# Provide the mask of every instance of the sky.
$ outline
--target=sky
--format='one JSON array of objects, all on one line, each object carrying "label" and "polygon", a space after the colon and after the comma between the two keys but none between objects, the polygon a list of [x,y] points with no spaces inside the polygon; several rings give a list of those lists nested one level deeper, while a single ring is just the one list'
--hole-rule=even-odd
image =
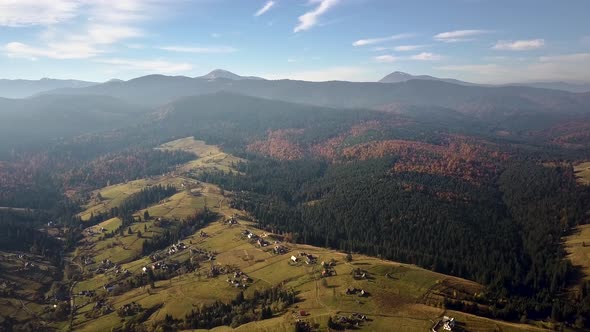
[{"label": "sky", "polygon": [[68,78],[102,82],[114,78],[125,80],[149,74],[199,76],[219,67],[242,75],[254,75],[272,79],[375,81],[394,71],[454,78],[480,83],[498,83],[544,81],[590,82],[590,0],[224,0],[0,0],[0,78],[19,79]]}]

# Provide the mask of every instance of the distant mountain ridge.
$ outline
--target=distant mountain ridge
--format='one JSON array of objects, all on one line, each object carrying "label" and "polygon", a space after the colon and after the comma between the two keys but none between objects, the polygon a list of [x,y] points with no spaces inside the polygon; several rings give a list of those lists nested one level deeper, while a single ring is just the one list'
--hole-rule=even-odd
[{"label": "distant mountain ridge", "polygon": [[399,83],[406,82],[410,80],[428,80],[445,82],[454,84],[465,85],[478,85],[478,84],[466,82],[454,79],[448,78],[439,78],[428,75],[414,75],[399,71],[395,71],[387,75],[377,82],[384,83]]},{"label": "distant mountain ridge", "polygon": [[326,82],[314,82],[287,80],[228,79],[224,78],[213,79],[193,78],[182,76],[150,75],[122,82],[109,82],[84,88],[68,88],[51,91],[46,94],[77,95],[105,95],[124,100],[129,103],[151,108],[156,108],[183,97],[201,95],[224,91],[250,96],[318,106],[342,108],[361,108],[385,110],[393,110],[410,106],[432,106],[452,109],[462,113],[480,116],[497,113],[508,114],[528,112],[545,113],[586,113],[590,111],[590,101],[587,96],[562,91],[533,88],[525,86],[490,86],[468,85],[429,79],[412,79],[397,83],[359,82],[334,81]]},{"label": "distant mountain ridge", "polygon": [[18,79],[14,80],[6,79],[0,79],[0,97],[7,98],[24,98],[32,96],[39,93],[61,88],[80,88],[92,86],[99,83],[76,80],[65,80],[44,78],[39,80],[26,80]]},{"label": "distant mountain ridge", "polygon": [[253,76],[241,76],[229,71],[221,69],[215,69],[206,75],[195,78],[211,80],[219,79],[240,80],[250,79],[248,80],[264,80],[264,78]]},{"label": "distant mountain ridge", "polygon": [[577,93],[590,92],[590,83],[578,83],[556,82],[536,82],[514,83],[500,84],[496,85],[490,84],[480,84],[468,82],[450,78],[440,78],[428,75],[414,75],[399,71],[395,71],[387,75],[377,82],[384,83],[399,83],[406,82],[410,80],[425,80],[438,81],[461,85],[472,86],[491,87],[520,86],[564,91]]}]

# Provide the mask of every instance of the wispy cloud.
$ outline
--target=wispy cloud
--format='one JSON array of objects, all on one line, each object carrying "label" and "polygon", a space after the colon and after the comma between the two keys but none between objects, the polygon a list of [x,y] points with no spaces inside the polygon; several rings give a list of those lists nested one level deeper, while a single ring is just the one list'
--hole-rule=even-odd
[{"label": "wispy cloud", "polygon": [[473,40],[476,36],[484,34],[490,32],[486,30],[477,30],[471,29],[473,30],[458,30],[440,33],[434,36],[433,38],[438,41],[450,43],[453,42],[459,42]]},{"label": "wispy cloud", "polygon": [[412,60],[425,61],[436,61],[441,59],[443,57],[440,55],[428,52],[423,52],[418,54],[410,56],[411,61]]},{"label": "wispy cloud", "polygon": [[232,53],[238,51],[234,48],[229,46],[208,46],[204,47],[182,46],[163,46],[158,48],[160,49],[173,52],[189,53],[202,54],[213,54],[228,53]]},{"label": "wispy cloud", "polygon": [[424,48],[427,46],[425,45],[402,45],[393,47],[394,52],[395,51],[402,52],[412,51]]},{"label": "wispy cloud", "polygon": [[[4,1],[0,0],[0,25],[8,25],[16,27],[31,25],[44,25],[45,29],[40,35],[37,45],[14,41],[4,45],[5,53],[10,56],[34,59],[42,57],[58,59],[77,59],[94,57],[109,50],[108,46],[127,40],[144,36],[144,32],[137,26],[138,22],[147,19],[157,7],[160,0],[143,1],[139,0],[103,1],[75,0],[40,0]],[[69,21],[65,27],[62,23],[69,20],[75,22],[76,26],[72,27]]]},{"label": "wispy cloud", "polygon": [[254,16],[258,16],[257,17],[262,15],[269,11],[275,4],[275,1],[267,1],[264,6],[259,9],[254,15]]},{"label": "wispy cloud", "polygon": [[474,73],[480,75],[489,75],[497,73],[503,72],[503,67],[499,65],[495,64],[471,64],[467,65],[453,65],[441,66],[434,68],[438,70],[461,72],[465,72]]},{"label": "wispy cloud", "polygon": [[19,27],[37,25],[51,25],[66,21],[76,16],[76,12],[80,6],[80,2],[72,0],[23,0],[11,1],[2,0],[0,3],[0,26]]},{"label": "wispy cloud", "polygon": [[307,30],[318,24],[319,18],[324,14],[330,9],[339,3],[340,0],[310,0],[309,3],[318,5],[313,10],[309,11],[302,15],[298,17],[299,23],[294,29],[294,33]]},{"label": "wispy cloud", "polygon": [[43,57],[57,59],[80,59],[92,57],[99,55],[102,52],[85,43],[78,43],[74,42],[66,43],[51,43],[42,48],[30,46],[19,42],[9,42],[4,47],[7,56],[36,60]]},{"label": "wispy cloud", "polygon": [[188,63],[177,63],[161,60],[151,60],[129,59],[124,59],[114,58],[112,59],[97,59],[95,62],[119,67],[122,70],[147,73],[156,73],[169,74],[189,71],[193,69],[192,65]]},{"label": "wispy cloud", "polygon": [[524,63],[520,61],[499,64],[495,63],[477,64],[451,65],[436,67],[434,69],[466,74],[471,80],[489,83],[508,83],[532,81],[573,81],[588,82],[590,75],[590,66],[586,65],[590,62],[590,53],[573,53],[567,54],[538,57]]},{"label": "wispy cloud", "polygon": [[385,42],[398,40],[408,38],[409,38],[415,35],[412,34],[404,33],[385,37],[373,38],[362,39],[355,41],[352,45],[356,47],[370,45],[377,44]]},{"label": "wispy cloud", "polygon": [[400,60],[400,58],[392,55],[383,55],[374,57],[375,62],[384,63],[391,63]]},{"label": "wispy cloud", "polygon": [[427,52],[423,52],[421,53],[409,56],[403,56],[385,55],[377,56],[373,58],[375,62],[382,63],[389,63],[401,61],[437,61],[443,58],[441,55]]},{"label": "wispy cloud", "polygon": [[491,49],[498,50],[521,51],[533,50],[538,49],[544,47],[545,43],[544,39],[534,39],[530,40],[526,40],[506,41],[498,41]]}]

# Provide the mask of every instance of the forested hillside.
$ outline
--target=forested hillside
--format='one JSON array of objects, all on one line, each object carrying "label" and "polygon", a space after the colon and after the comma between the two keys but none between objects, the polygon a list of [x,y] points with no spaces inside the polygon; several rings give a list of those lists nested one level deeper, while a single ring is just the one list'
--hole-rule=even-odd
[{"label": "forested hillside", "polygon": [[[105,212],[88,212],[87,226],[118,219],[121,225],[102,236],[108,238],[133,234],[140,247],[136,255],[150,255],[197,231],[203,224],[203,216],[189,218],[196,210],[183,211],[181,223],[148,240],[141,234],[148,230],[132,227],[138,218],[131,215],[158,203],[164,211],[174,209],[161,200],[197,200],[190,187],[170,198],[176,189],[154,186],[154,192],[138,190],[121,203],[110,206],[93,191],[110,185],[178,173],[196,155],[184,151],[156,148],[162,143],[192,135],[239,157],[219,167],[220,160],[204,155],[212,165],[189,172],[190,180],[216,184],[231,194],[231,207],[249,212],[257,225],[294,243],[314,245],[419,265],[433,271],[481,282],[485,291],[464,300],[448,300],[447,306],[484,316],[514,321],[531,319],[564,322],[571,326],[588,326],[584,319],[590,312],[585,285],[577,282],[578,272],[566,259],[561,240],[576,225],[588,223],[589,189],[576,185],[572,163],[590,157],[589,145],[583,141],[585,124],[571,117],[565,122],[551,114],[541,120],[551,119],[551,131],[536,131],[537,125],[521,126],[514,121],[517,135],[485,117],[499,111],[493,107],[474,115],[444,105],[432,107],[421,105],[384,111],[319,107],[225,93],[182,98],[151,113],[120,113],[131,119],[137,114],[146,115],[123,128],[55,139],[32,149],[13,149],[0,164],[1,205],[41,209],[62,225],[74,226],[81,222],[77,214],[88,201],[104,204]],[[83,235],[73,226],[65,235],[64,250],[72,250]],[[54,245],[28,229],[23,240],[38,239],[44,248]],[[186,320],[168,322],[177,326],[206,326]],[[526,106],[516,117],[524,121],[534,108]],[[526,91],[527,98],[542,98],[540,91]]]}]

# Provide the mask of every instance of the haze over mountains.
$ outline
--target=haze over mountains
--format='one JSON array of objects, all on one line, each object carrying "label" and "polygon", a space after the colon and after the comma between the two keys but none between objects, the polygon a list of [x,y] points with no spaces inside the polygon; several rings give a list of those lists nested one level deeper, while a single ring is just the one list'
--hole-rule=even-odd
[{"label": "haze over mountains", "polygon": [[62,88],[79,88],[91,86],[98,83],[76,80],[65,80],[44,78],[39,80],[29,80],[15,79],[17,80],[0,79],[0,97],[7,98],[25,98],[41,92]]},{"label": "haze over mountains", "polygon": [[[267,80],[256,77],[243,77],[224,70],[215,70],[207,75],[194,78],[179,76],[149,75],[125,81],[113,80],[99,84],[87,82],[50,80],[32,81],[5,81],[21,87],[16,95],[25,96],[45,88],[62,87],[39,92],[36,96],[22,99],[0,99],[2,137],[19,137],[11,147],[43,142],[54,139],[71,137],[80,134],[112,129],[137,124],[154,117],[151,113],[173,108],[180,99],[186,105],[186,97],[209,96],[215,100],[221,101],[229,96],[236,101],[235,105],[239,109],[240,101],[250,105],[251,97],[303,105],[336,109],[358,109],[384,111],[399,114],[419,121],[445,123],[448,127],[477,128],[484,133],[507,132],[513,137],[526,138],[529,132],[545,130],[561,123],[587,119],[590,115],[590,93],[579,93],[522,86],[490,86],[478,85],[451,79],[440,79],[430,76],[415,76],[397,71],[377,82],[351,82],[341,81],[313,82],[289,80]],[[216,109],[215,103],[207,101],[206,106],[201,105],[200,99],[192,99],[195,110],[206,108]],[[286,107],[278,102],[276,108]],[[5,89],[11,93],[17,90]],[[274,108],[267,105],[266,110]]]},{"label": "haze over mountains", "polygon": [[578,83],[556,82],[538,82],[516,83],[512,83],[499,85],[481,84],[472,83],[449,78],[440,78],[427,75],[414,75],[398,71],[396,71],[383,77],[379,82],[384,83],[399,83],[417,79],[420,80],[430,80],[472,86],[524,86],[547,89],[558,90],[578,93],[590,91],[590,83]]},{"label": "haze over mountains", "polygon": [[[223,69],[216,69],[205,75],[192,78],[183,76],[148,75],[126,81],[114,79],[101,83],[73,80],[65,80],[44,78],[40,80],[14,80],[0,79],[0,98],[26,98],[40,93],[59,94],[114,94],[110,90],[120,87],[127,89],[149,89],[149,86],[166,85],[179,93],[166,92],[160,97],[153,96],[146,99],[146,104],[168,102],[179,96],[207,93],[228,89],[237,92],[260,89],[273,85],[273,82],[283,82],[276,85],[288,86],[290,82],[301,82],[311,86],[318,84],[325,86],[335,83],[337,81],[317,82],[311,82],[287,80],[267,80],[261,77],[253,76],[242,76]],[[432,81],[442,82],[466,86],[492,87],[513,86],[521,86],[573,92],[577,93],[590,92],[590,83],[544,82],[517,83],[498,85],[478,84],[450,78],[440,78],[428,75],[414,75],[399,71],[395,71],[381,78],[378,83],[403,83],[411,80]],[[338,81],[342,85],[352,84],[354,86],[361,86],[372,82],[350,82]],[[234,81],[242,81],[239,87],[229,87]],[[264,83],[258,82],[245,83],[252,81],[265,81]]]}]

